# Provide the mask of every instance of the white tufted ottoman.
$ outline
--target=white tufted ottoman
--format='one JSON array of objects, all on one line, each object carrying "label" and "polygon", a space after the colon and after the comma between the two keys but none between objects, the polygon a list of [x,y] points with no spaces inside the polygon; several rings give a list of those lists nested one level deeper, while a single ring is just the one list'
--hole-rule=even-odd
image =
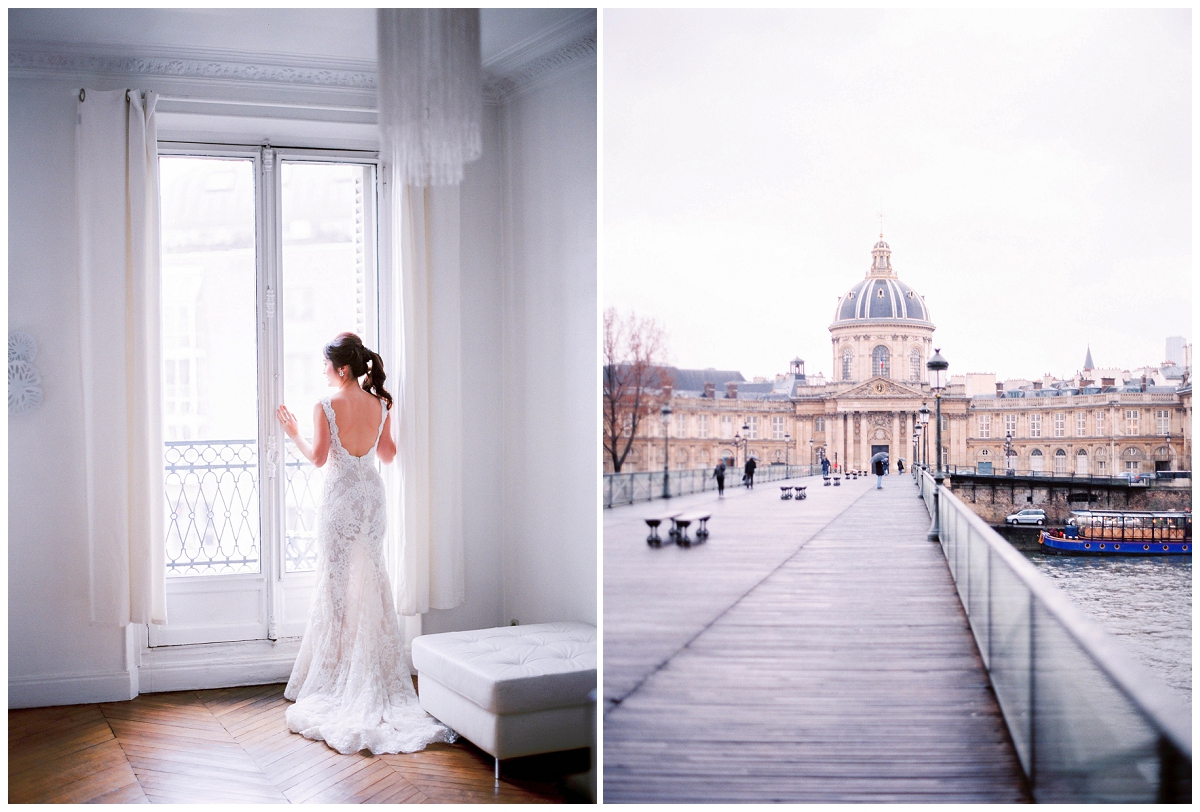
[{"label": "white tufted ottoman", "polygon": [[495,758],[497,780],[500,759],[591,746],[594,703],[587,695],[596,688],[596,627],[571,621],[425,635],[415,638],[412,644],[412,661],[419,674],[418,685],[421,707]]}]

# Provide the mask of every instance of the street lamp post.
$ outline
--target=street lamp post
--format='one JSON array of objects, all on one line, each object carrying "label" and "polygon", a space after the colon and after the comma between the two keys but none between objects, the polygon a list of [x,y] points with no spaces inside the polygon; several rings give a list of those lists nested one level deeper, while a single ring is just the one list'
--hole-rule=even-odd
[{"label": "street lamp post", "polygon": [[1011,460],[1012,432],[1007,430],[1004,447],[1004,451],[1006,467],[1005,471],[1008,476],[1014,475],[1014,471],[1011,466]]},{"label": "street lamp post", "polygon": [[811,470],[815,462],[815,438],[810,438],[809,442],[810,444],[810,476],[811,474]]},{"label": "street lamp post", "polygon": [[663,491],[662,496],[665,500],[670,498],[669,487],[669,419],[672,412],[669,404],[664,404],[661,411],[664,439],[664,468]]},{"label": "street lamp post", "polygon": [[948,363],[940,354],[940,349],[935,348],[935,355],[927,363],[927,369],[932,373],[931,388],[934,392],[936,413],[935,436],[935,481],[933,515],[928,535],[928,539],[932,541],[940,541],[939,513],[939,495],[944,481],[941,427],[941,404],[942,392],[945,387],[945,373],[948,368]]},{"label": "street lamp post", "polygon": [[740,433],[735,433],[733,440],[735,447],[735,457],[734,462],[736,467],[740,467],[739,459],[739,455],[741,452],[742,438]]},{"label": "street lamp post", "polygon": [[919,427],[921,433],[922,451],[922,464],[924,468],[928,469],[928,448],[928,435],[927,431],[930,415],[930,411],[923,401],[922,408],[918,411]]},{"label": "street lamp post", "polygon": [[785,433],[784,437],[785,443],[785,472],[787,467],[790,467],[790,456],[791,438],[790,433]]}]

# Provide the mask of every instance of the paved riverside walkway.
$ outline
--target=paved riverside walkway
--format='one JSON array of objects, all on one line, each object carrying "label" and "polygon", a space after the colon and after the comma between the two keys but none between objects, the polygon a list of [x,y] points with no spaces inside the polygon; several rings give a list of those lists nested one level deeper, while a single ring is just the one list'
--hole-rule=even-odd
[{"label": "paved riverside walkway", "polygon": [[[730,491],[721,501],[711,492],[604,511],[604,801],[686,802],[1012,802],[1029,800],[1017,759],[939,545],[925,540],[930,520],[909,476],[891,475],[878,492],[874,476],[824,488],[819,477],[790,481],[809,486],[806,501],[781,500],[776,482]],[[711,509],[710,540],[692,548],[647,546],[644,517]]]}]

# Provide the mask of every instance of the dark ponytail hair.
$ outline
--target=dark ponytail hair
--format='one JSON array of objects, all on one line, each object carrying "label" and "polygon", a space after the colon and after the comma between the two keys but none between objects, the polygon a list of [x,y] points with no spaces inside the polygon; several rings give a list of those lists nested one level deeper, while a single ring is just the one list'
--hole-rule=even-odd
[{"label": "dark ponytail hair", "polygon": [[376,353],[367,348],[356,334],[344,331],[324,347],[324,356],[337,368],[348,366],[356,379],[368,375],[367,379],[362,385],[363,390],[383,400],[390,410],[393,404],[393,397],[382,387],[386,378],[382,358]]}]

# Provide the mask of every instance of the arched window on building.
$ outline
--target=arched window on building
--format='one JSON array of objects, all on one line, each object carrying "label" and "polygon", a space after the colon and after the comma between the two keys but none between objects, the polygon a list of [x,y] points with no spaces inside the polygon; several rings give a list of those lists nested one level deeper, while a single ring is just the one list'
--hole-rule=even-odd
[{"label": "arched window on building", "polygon": [[1075,473],[1078,475],[1082,475],[1086,476],[1089,472],[1088,457],[1087,450],[1080,448],[1076,455],[1076,466]]},{"label": "arched window on building", "polygon": [[1095,467],[1097,476],[1105,476],[1109,475],[1108,464],[1108,450],[1104,447],[1099,447],[1095,453]]},{"label": "arched window on building", "polygon": [[919,349],[913,348],[910,354],[910,380],[914,382],[920,382],[922,378],[921,375],[922,368],[921,361],[921,355]]},{"label": "arched window on building", "polygon": [[1036,474],[1040,473],[1044,470],[1043,466],[1044,460],[1043,455],[1040,449],[1035,449],[1031,452],[1030,459],[1030,472]]},{"label": "arched window on building", "polygon": [[1138,472],[1142,470],[1141,463],[1144,457],[1141,449],[1136,447],[1129,447],[1124,450],[1121,455],[1123,463],[1123,470],[1129,472]]},{"label": "arched window on building", "polygon": [[887,347],[880,345],[873,350],[872,357],[872,366],[871,375],[875,376],[890,377],[890,353]]},{"label": "arched window on building", "polygon": [[853,351],[850,347],[843,350],[842,359],[842,380],[847,381],[852,380]]},{"label": "arched window on building", "polygon": [[1154,453],[1154,470],[1161,471],[1171,470],[1170,460],[1171,450],[1168,446],[1163,446],[1156,449]]},{"label": "arched window on building", "polygon": [[1054,461],[1054,473],[1057,475],[1061,475],[1066,474],[1066,468],[1067,456],[1065,450],[1059,449],[1055,452]]}]

